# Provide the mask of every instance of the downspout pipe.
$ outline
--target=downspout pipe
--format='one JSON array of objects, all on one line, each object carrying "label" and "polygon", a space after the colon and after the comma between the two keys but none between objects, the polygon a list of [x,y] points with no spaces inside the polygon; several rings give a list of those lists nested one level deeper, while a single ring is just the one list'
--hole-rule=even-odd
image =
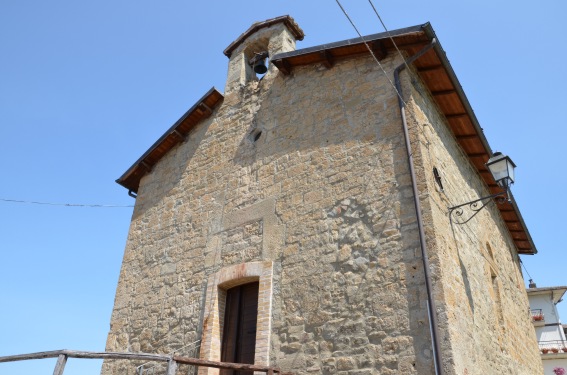
[{"label": "downspout pipe", "polygon": [[416,60],[427,52],[437,44],[437,40],[433,38],[430,44],[426,46],[417,53],[406,60],[394,70],[394,79],[398,97],[398,102],[400,110],[410,172],[419,234],[420,244],[426,287],[428,305],[428,314],[429,318],[435,370],[435,375],[444,375],[441,358],[441,347],[439,341],[439,333],[436,306],[433,296],[429,262],[421,207],[414,164],[412,148],[410,141],[405,108],[406,104],[402,95],[402,86],[400,80],[400,72]]}]

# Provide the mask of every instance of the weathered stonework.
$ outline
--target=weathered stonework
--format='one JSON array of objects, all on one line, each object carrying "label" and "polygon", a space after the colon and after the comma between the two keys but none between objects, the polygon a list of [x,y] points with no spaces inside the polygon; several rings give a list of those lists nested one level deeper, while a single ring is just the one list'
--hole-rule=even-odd
[{"label": "weathered stonework", "polygon": [[[260,305],[257,341],[257,364],[273,365],[297,374],[434,374],[425,287],[411,182],[396,94],[389,80],[369,55],[337,61],[331,69],[319,64],[298,68],[286,77],[272,65],[263,80],[253,79],[242,54],[251,45],[244,43],[232,54],[224,102],[191,132],[189,139],[172,149],[141,181],[122,266],[106,350],[169,353],[193,341],[202,340],[201,358],[218,360],[223,310],[222,290],[249,280],[260,280]],[[527,311],[528,304],[514,246],[498,212],[490,208],[465,226],[451,227],[446,207],[487,190],[458,146],[427,90],[413,71],[405,71],[402,76],[430,256],[446,374],[539,374],[541,366]],[[284,25],[277,25],[251,36],[250,41],[267,41],[280,52],[295,48]],[[134,374],[131,362],[105,362],[102,374]],[[380,62],[388,73],[403,62],[394,52]],[[441,192],[433,178],[433,166],[440,170],[445,188]],[[219,373],[215,370],[201,369],[202,373]],[[256,142],[250,135],[262,132]]]},{"label": "weathered stonework", "polygon": [[[447,208],[491,193],[479,180],[463,152],[458,146],[437,109],[431,105],[432,99],[418,80],[413,77],[411,90],[416,144],[420,145],[416,154],[420,165],[420,191],[429,192],[422,197],[427,225],[427,233],[438,289],[443,329],[450,347],[446,356],[452,359],[451,365],[455,374],[481,374],[485,373],[542,374],[539,355],[535,347],[537,342],[531,335],[532,326],[519,259],[509,233],[494,204],[481,211],[476,218],[463,225],[448,225]],[[436,183],[432,172],[434,167],[442,174],[443,191]]]}]

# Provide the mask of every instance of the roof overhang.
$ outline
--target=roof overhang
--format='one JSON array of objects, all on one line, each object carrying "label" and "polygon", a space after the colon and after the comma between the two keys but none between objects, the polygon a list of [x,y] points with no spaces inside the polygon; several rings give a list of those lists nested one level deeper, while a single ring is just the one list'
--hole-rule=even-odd
[{"label": "roof overhang", "polygon": [[[491,194],[502,192],[502,188],[496,183],[485,164],[493,153],[465,94],[440,44],[436,43],[434,47],[416,60],[413,64],[444,116],[455,138],[489,189]],[[426,24],[332,43],[275,55],[270,61],[284,74],[288,75],[297,67],[319,63],[331,68],[336,61],[361,55],[368,55],[369,46],[378,60],[382,59],[389,53],[396,52],[396,48],[404,51],[410,57],[437,38],[430,24]],[[537,250],[512,195],[511,202],[497,205],[502,217],[513,239],[519,254],[536,254]]]},{"label": "roof overhang", "polygon": [[131,191],[137,193],[141,178],[152,169],[155,164],[167,153],[175,146],[186,139],[193,128],[199,123],[210,116],[214,110],[222,101],[224,97],[217,89],[213,87],[200,99],[176,122],[119,178],[116,182]]},{"label": "roof overhang", "polygon": [[530,288],[529,287],[526,291],[528,295],[551,295],[554,303],[560,302],[563,296],[567,291],[567,286],[557,286],[553,287]]}]

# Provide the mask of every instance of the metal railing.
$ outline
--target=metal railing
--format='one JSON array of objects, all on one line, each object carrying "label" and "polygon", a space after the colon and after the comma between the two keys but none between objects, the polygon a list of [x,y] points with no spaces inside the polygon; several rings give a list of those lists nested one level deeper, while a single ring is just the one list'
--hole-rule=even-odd
[{"label": "metal railing", "polygon": [[567,341],[561,340],[550,340],[548,341],[540,341],[538,342],[539,348],[542,354],[550,354],[567,353]]},{"label": "metal railing", "polygon": [[532,321],[544,321],[544,315],[542,309],[531,309],[531,315]]},{"label": "metal railing", "polygon": [[104,359],[141,360],[149,362],[151,361],[167,363],[166,375],[176,375],[178,364],[191,365],[197,367],[207,367],[245,371],[250,371],[263,372],[269,375],[279,374],[282,375],[294,375],[291,373],[282,372],[279,368],[249,364],[232,363],[203,360],[199,359],[172,355],[163,355],[144,353],[114,352],[93,352],[66,350],[53,351],[7,356],[0,357],[0,363],[5,362],[11,362],[27,360],[51,358],[58,358],[52,375],[63,375],[64,369],[68,358],[95,359]]}]

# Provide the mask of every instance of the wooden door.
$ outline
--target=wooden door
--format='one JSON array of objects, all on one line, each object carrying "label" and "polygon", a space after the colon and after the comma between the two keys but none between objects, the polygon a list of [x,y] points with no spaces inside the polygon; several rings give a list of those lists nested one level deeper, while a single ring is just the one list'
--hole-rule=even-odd
[{"label": "wooden door", "polygon": [[[226,362],[254,364],[257,321],[258,299],[259,283],[255,282],[234,287],[228,290],[226,299],[223,336],[221,355],[221,361]],[[221,375],[253,375],[252,371],[221,370]]]}]

